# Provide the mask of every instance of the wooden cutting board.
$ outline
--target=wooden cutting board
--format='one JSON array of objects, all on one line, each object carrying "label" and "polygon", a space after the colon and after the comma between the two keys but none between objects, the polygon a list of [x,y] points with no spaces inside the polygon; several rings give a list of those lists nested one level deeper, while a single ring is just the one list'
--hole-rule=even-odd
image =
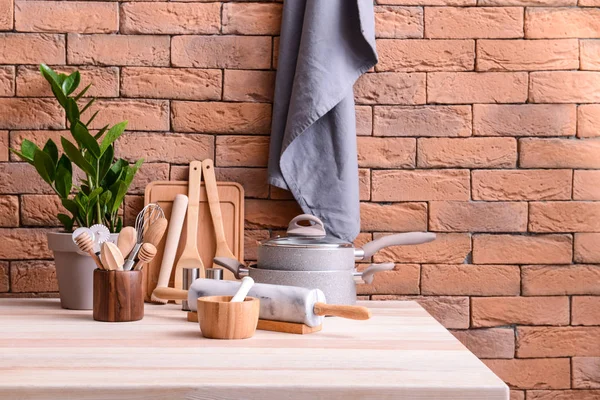
[{"label": "wooden cutting board", "polygon": [[[242,261],[244,254],[244,190],[240,184],[232,182],[217,182],[220,203],[222,212],[224,229],[227,242],[237,259]],[[209,269],[212,265],[216,247],[214,230],[211,217],[204,183],[201,184],[198,231],[198,249],[204,265]],[[145,205],[152,203],[157,203],[163,208],[166,218],[170,219],[173,202],[177,194],[188,194],[188,181],[154,181],[147,186],[145,192]],[[157,253],[153,261],[143,268],[144,276],[145,300],[149,303],[151,294],[157,284],[164,248],[165,240],[163,239],[157,249]],[[174,265],[176,265],[183,250],[183,246],[186,235],[186,222],[184,225]],[[173,288],[173,278],[175,269],[173,268],[169,286]]]}]

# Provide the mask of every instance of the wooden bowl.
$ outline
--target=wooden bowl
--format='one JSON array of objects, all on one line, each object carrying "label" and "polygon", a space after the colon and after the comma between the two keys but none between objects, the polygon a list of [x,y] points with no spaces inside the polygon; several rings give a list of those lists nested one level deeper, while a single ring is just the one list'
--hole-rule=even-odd
[{"label": "wooden bowl", "polygon": [[255,333],[259,318],[260,304],[259,299],[251,297],[246,297],[244,301],[232,303],[230,301],[233,296],[209,296],[197,298],[197,309],[199,324],[203,337],[214,339],[243,339],[252,337]]}]

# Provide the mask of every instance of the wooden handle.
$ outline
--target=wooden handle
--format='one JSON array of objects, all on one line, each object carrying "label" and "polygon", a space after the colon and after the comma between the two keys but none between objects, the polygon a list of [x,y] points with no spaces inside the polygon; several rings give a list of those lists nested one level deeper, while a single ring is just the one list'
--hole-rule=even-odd
[{"label": "wooden handle", "polygon": [[199,161],[191,161],[189,168],[188,197],[187,222],[187,228],[186,247],[197,248],[197,237],[199,213],[200,191],[202,175],[202,163]]},{"label": "wooden handle", "polygon": [[161,240],[167,227],[168,223],[166,218],[163,217],[158,219],[149,226],[145,233],[143,237],[143,243],[149,243],[157,247]]},{"label": "wooden handle", "polygon": [[223,224],[218,189],[215,176],[213,159],[205,159],[202,163],[202,168],[203,170],[207,196],[214,229],[215,231],[217,249],[223,246],[228,246],[226,240]]},{"label": "wooden handle", "polygon": [[366,320],[370,318],[371,314],[370,310],[365,307],[360,306],[338,305],[331,305],[321,302],[317,302],[314,306],[313,311],[316,315],[323,316],[336,316],[349,319],[360,320]]},{"label": "wooden handle", "polygon": [[177,289],[166,287],[158,287],[152,292],[152,297],[156,297],[165,300],[188,300],[188,291],[186,290]]}]

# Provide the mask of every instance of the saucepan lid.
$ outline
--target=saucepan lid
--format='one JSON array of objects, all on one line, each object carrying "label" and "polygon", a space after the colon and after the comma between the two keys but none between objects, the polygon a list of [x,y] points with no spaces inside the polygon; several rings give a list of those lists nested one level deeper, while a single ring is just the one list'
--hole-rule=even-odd
[{"label": "saucepan lid", "polygon": [[[263,246],[280,247],[305,248],[354,248],[353,244],[343,240],[326,234],[325,228],[323,222],[318,218],[312,215],[306,214],[302,214],[291,220],[288,226],[287,232],[287,236],[278,237],[266,240],[259,243]],[[310,225],[301,225],[300,222],[308,222]]]}]

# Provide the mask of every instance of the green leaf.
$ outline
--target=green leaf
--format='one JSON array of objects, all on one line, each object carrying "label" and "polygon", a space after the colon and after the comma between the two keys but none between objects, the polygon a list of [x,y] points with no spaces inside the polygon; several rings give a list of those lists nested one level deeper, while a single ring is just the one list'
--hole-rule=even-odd
[{"label": "green leaf", "polygon": [[55,175],[55,166],[50,156],[44,152],[38,149],[35,153],[34,158],[34,166],[39,174],[43,180],[52,185],[54,181]]},{"label": "green leaf", "polygon": [[67,102],[67,96],[63,93],[62,88],[62,80],[64,79],[53,70],[45,64],[41,64],[40,69],[42,76],[50,83],[52,90],[60,105],[64,108],[66,108]]},{"label": "green leaf", "polygon": [[117,124],[110,128],[103,140],[101,144],[101,152],[103,153],[115,140],[119,138],[124,131],[127,125],[128,121],[124,121]]},{"label": "green leaf", "polygon": [[92,83],[90,83],[77,95],[73,98],[77,101],[81,99],[92,85]]},{"label": "green leaf", "polygon": [[25,138],[22,142],[21,147],[21,152],[24,156],[33,161],[33,159],[34,155],[37,150],[40,150],[38,146],[34,143],[26,139]]},{"label": "green leaf", "polygon": [[97,159],[100,155],[100,148],[96,140],[89,132],[87,128],[79,121],[76,121],[71,127],[71,132],[73,136],[76,140],[82,147],[82,148],[87,150]]},{"label": "green leaf", "polygon": [[61,141],[64,151],[71,161],[74,163],[86,173],[90,175],[95,176],[96,171],[94,166],[89,163],[82,155],[78,149],[73,144],[63,137],[62,136]]},{"label": "green leaf", "polygon": [[67,118],[72,126],[77,121],[80,119],[80,112],[76,102],[73,98],[67,98],[66,100],[66,104],[65,108],[67,116]]},{"label": "green leaf", "polygon": [[111,187],[117,180],[121,178],[125,168],[129,165],[124,159],[120,159],[114,163],[110,168],[108,172],[102,185],[106,187]]},{"label": "green leaf", "polygon": [[122,218],[120,217],[117,218],[117,223],[114,232],[117,233],[121,231],[123,226]]},{"label": "green leaf", "polygon": [[124,182],[117,182],[116,192],[112,190],[114,195],[113,203],[112,204],[111,213],[113,213],[117,212],[126,194],[128,187]]},{"label": "green leaf", "polygon": [[84,107],[80,112],[80,114],[82,114],[94,103],[96,99],[94,98],[92,98]]},{"label": "green leaf", "polygon": [[99,187],[95,189],[90,193],[89,198],[90,202],[95,199],[103,192],[103,188],[101,187]]},{"label": "green leaf", "polygon": [[141,159],[137,161],[134,165],[127,168],[124,180],[125,183],[128,187],[132,182],[133,180],[135,175],[143,163],[144,159]]},{"label": "green leaf", "polygon": [[58,160],[58,149],[55,143],[50,139],[49,138],[43,149],[43,152],[49,155],[52,161],[54,166],[56,167]]},{"label": "green leaf", "polygon": [[90,125],[91,123],[95,118],[98,115],[99,111],[98,109],[87,122],[85,125],[86,127]]},{"label": "green leaf", "polygon": [[97,132],[97,134],[93,137],[97,140],[105,133],[109,126],[110,125],[107,125],[103,127]]},{"label": "green leaf", "polygon": [[43,63],[41,64],[40,65],[40,71],[45,78],[51,83],[55,83],[59,86],[59,77],[57,73],[51,68],[47,65]]},{"label": "green leaf", "polygon": [[67,232],[71,232],[73,227],[74,221],[74,219],[65,214],[61,213],[57,215],[57,217],[64,227]]},{"label": "green leaf", "polygon": [[58,166],[61,167],[62,167],[72,174],[73,173],[72,169],[72,165],[71,162],[68,157],[64,154],[63,154],[59,160],[58,162]]},{"label": "green leaf", "polygon": [[63,154],[60,159],[56,171],[55,188],[62,198],[67,198],[71,190],[72,186],[72,166],[70,160]]},{"label": "green leaf", "polygon": [[79,71],[74,71],[74,72],[64,79],[61,86],[63,91],[66,95],[70,95],[78,86],[80,82],[80,75]]},{"label": "green leaf", "polygon": [[25,161],[30,164],[33,165],[33,160],[30,159],[25,156],[25,155],[18,151],[14,149],[10,148],[9,150],[13,153],[17,155],[19,157],[24,161]]},{"label": "green leaf", "polygon": [[70,199],[64,198],[60,200],[62,204],[71,214],[76,215],[79,213],[79,207],[76,201]]},{"label": "green leaf", "polygon": [[62,85],[67,78],[68,77],[67,75],[63,73],[59,73],[58,76],[58,82],[62,91]]},{"label": "green leaf", "polygon": [[105,210],[104,212],[106,212],[106,209],[107,209],[109,204],[112,197],[112,192],[109,190],[107,190],[102,193],[99,198],[100,203],[103,207]]},{"label": "green leaf", "polygon": [[114,158],[114,146],[110,145],[104,153],[99,159],[98,172],[98,182],[102,182],[110,169]]}]

